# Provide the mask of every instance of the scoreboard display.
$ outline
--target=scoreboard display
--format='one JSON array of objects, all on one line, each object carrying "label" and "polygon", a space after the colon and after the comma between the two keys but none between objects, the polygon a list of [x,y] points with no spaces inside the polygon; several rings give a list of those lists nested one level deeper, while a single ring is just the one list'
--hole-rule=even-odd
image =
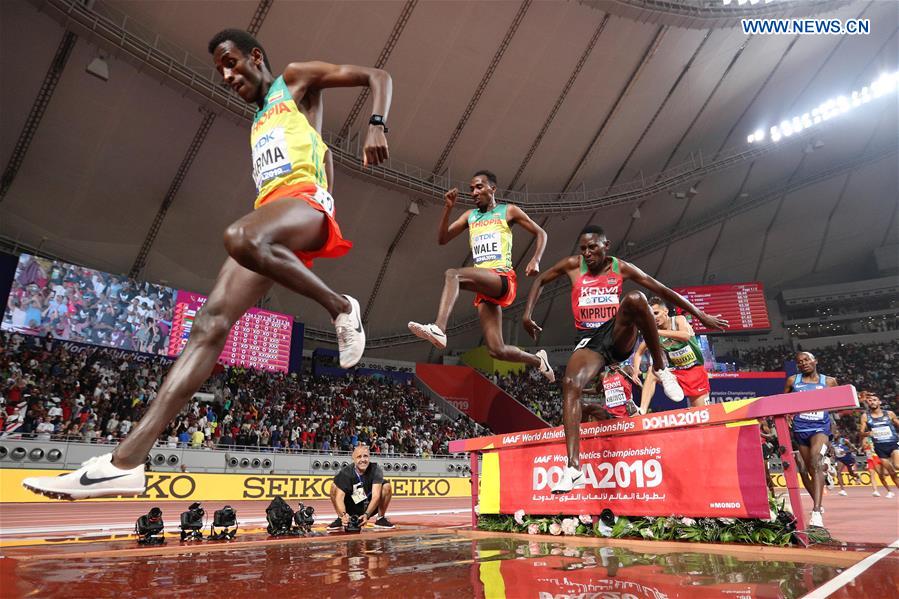
[{"label": "scoreboard display", "polygon": [[[727,332],[763,331],[771,328],[762,284],[758,282],[673,288],[701,310],[713,316],[719,315],[730,323]],[[718,332],[707,328],[693,318],[691,325],[697,334]]]},{"label": "scoreboard display", "polygon": [[[288,370],[293,318],[287,315],[251,307],[235,324],[229,333],[223,351],[219,357],[218,362],[227,366],[245,367],[263,370],[284,372]],[[173,357],[179,356],[189,338],[196,315],[205,303],[207,298],[201,294],[178,290],[171,332],[169,340],[168,354]]]}]

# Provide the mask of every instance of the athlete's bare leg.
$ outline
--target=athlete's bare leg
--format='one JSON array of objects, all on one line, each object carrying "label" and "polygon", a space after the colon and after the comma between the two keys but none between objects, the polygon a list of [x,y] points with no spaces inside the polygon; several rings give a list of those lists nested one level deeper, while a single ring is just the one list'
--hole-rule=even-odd
[{"label": "athlete's bare leg", "polygon": [[620,355],[629,354],[633,349],[637,339],[638,333],[642,335],[653,361],[653,371],[663,368],[664,363],[656,322],[644,294],[638,291],[630,291],[622,296],[618,311],[614,319],[613,336],[613,343],[616,353]]},{"label": "athlete's bare leg", "polygon": [[844,464],[848,473],[852,479],[854,479],[856,483],[860,484],[861,482],[860,478],[859,473],[855,471],[854,466],[846,464]]},{"label": "athlete's bare leg", "polygon": [[131,469],[143,464],[148,453],[159,436],[209,376],[223,348],[232,325],[270,289],[272,281],[239,265],[233,258],[228,258],[223,266],[207,301],[194,322],[190,337],[182,353],[167,374],[155,400],[149,404],[149,409],[137,425],[114,451],[113,464],[120,469]]},{"label": "athlete's bare leg", "polygon": [[825,480],[825,473],[822,459],[821,450],[828,442],[828,435],[823,434],[816,434],[811,437],[809,446],[800,445],[800,450],[806,463],[806,466],[812,481],[813,492],[812,497],[814,503],[813,507],[813,511],[820,511]]},{"label": "athlete's bare leg", "polygon": [[709,394],[702,394],[704,395],[689,398],[691,408],[692,407],[700,407],[708,405]]},{"label": "athlete's bare leg", "polygon": [[807,465],[808,463],[806,455],[808,448],[800,444],[798,451],[793,453],[797,466],[800,479],[803,485],[810,497],[814,497],[814,488],[812,479]]},{"label": "athlete's bare leg", "polygon": [[579,468],[579,455],[580,425],[582,414],[582,408],[581,399],[584,386],[597,375],[605,365],[603,357],[598,353],[585,348],[574,351],[568,362],[563,380],[563,421],[568,459],[568,467]]},{"label": "athlete's bare leg", "polygon": [[517,347],[505,345],[502,335],[502,310],[500,306],[486,302],[481,302],[477,307],[483,334],[490,356],[495,359],[513,362],[524,363],[534,367],[541,367],[541,360],[537,356],[523,351]]},{"label": "athlete's bare leg", "polygon": [[[886,492],[889,492],[890,488],[888,483],[886,473],[885,475],[886,469],[881,462],[881,464],[875,468],[879,479]],[[873,475],[872,477],[872,486],[873,484]]]},{"label": "athlete's bare leg", "polygon": [[[842,479],[843,468],[838,466],[837,471],[836,481],[841,491],[845,491]],[[846,468],[849,470],[851,474],[851,469]],[[845,466],[843,463],[841,466]]]},{"label": "athlete's bare leg", "polygon": [[224,236],[225,247],[231,257],[247,269],[263,275],[275,282],[322,305],[334,320],[339,314],[350,312],[350,304],[346,298],[332,290],[301,262],[294,251],[314,251],[322,247],[327,242],[329,229],[326,215],[312,207],[304,201],[291,198],[283,198],[267,204],[241,218],[226,229]]},{"label": "athlete's bare leg", "polygon": [[466,267],[449,269],[445,273],[445,282],[438,310],[438,314],[435,323],[441,330],[445,332],[451,312],[458,297],[460,288],[490,297],[499,298],[502,291],[502,284],[501,277],[490,269]]},{"label": "athlete's bare leg", "polygon": [[890,477],[893,481],[894,485],[899,489],[899,476],[897,476],[897,471],[887,459],[882,459],[881,466],[882,470],[884,471],[885,475]]},{"label": "athlete's bare leg", "polygon": [[652,368],[649,368],[646,374],[646,378],[643,384],[641,395],[640,412],[645,413],[647,412],[656,388],[657,379]]}]

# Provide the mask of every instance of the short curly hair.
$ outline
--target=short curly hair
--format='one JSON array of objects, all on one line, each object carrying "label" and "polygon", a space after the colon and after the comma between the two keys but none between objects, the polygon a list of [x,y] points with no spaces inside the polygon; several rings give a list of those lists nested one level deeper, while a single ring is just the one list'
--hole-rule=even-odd
[{"label": "short curly hair", "polygon": [[211,38],[208,45],[208,50],[210,54],[214,54],[215,49],[221,44],[226,41],[230,41],[242,52],[246,55],[250,54],[254,48],[258,48],[263,54],[263,61],[267,69],[271,72],[271,68],[266,51],[264,49],[257,39],[248,32],[240,29],[224,29]]},{"label": "short curly hair", "polygon": [[490,184],[495,187],[497,186],[497,176],[491,171],[483,169],[474,173],[472,177],[483,176],[487,179]]}]

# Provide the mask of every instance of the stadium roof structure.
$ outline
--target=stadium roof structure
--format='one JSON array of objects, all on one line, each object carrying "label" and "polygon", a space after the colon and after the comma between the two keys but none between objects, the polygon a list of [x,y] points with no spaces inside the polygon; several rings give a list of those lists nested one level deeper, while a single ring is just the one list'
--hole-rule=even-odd
[{"label": "stadium roof structure", "polygon": [[[394,102],[389,116],[391,161],[382,168],[362,169],[359,158],[360,137],[370,112],[370,100],[358,90],[328,90],[323,127],[336,162],[335,197],[340,227],[356,246],[344,260],[319,260],[315,271],[332,286],[361,300],[374,356],[422,360],[431,348],[408,342],[406,321],[433,319],[445,269],[467,264],[465,236],[444,247],[435,242],[443,192],[483,167],[497,172],[503,197],[525,208],[550,234],[543,270],[573,251],[578,233],[588,222],[604,226],[616,253],[673,286],[762,280],[772,292],[797,283],[844,282],[875,275],[873,251],[898,243],[897,93],[893,91],[843,115],[780,140],[749,144],[746,136],[897,71],[899,2],[794,0],[740,5],[701,0],[478,1],[234,1],[10,0],[0,3],[0,60],[7,83],[0,88],[0,159],[5,161],[0,193],[0,237],[5,247],[40,251],[76,263],[207,293],[225,256],[222,230],[251,208],[254,192],[249,169],[248,124],[253,112],[217,80],[206,46],[211,35],[228,26],[254,30],[277,71],[290,61],[313,59],[384,67],[394,78]],[[870,19],[868,35],[745,35],[740,16]],[[573,338],[566,284],[546,291],[535,317],[544,324],[546,345],[565,344]],[[325,342],[334,334],[325,311],[283,289],[275,289],[264,304],[306,322],[311,339]],[[471,347],[481,340],[476,318],[464,294],[453,316],[451,347]],[[527,233],[517,232],[514,249],[522,302],[530,286],[522,271],[533,248]],[[507,342],[529,343],[520,328],[520,305],[508,312]]]}]

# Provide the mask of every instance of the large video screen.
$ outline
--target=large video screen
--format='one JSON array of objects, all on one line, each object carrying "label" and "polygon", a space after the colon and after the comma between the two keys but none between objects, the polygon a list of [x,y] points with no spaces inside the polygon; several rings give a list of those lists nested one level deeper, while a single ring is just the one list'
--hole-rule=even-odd
[{"label": "large video screen", "polygon": [[[139,283],[125,277],[24,254],[20,256],[6,310],[0,328],[30,335],[44,336],[50,334],[57,339],[173,357],[180,355],[190,335],[195,318],[207,299],[205,295],[144,282]],[[288,372],[293,318],[287,315],[252,307],[232,328],[218,361],[224,365]]]},{"label": "large video screen", "polygon": [[19,259],[2,323],[1,330],[40,336],[51,334],[54,338],[153,354],[168,355],[170,331],[176,294],[174,289],[145,282],[136,282],[127,278],[65,263],[24,254]]},{"label": "large video screen", "polygon": [[[703,311],[713,315],[720,315],[729,321],[729,326],[725,333],[769,330],[771,327],[768,314],[763,285],[757,281],[750,283],[680,287],[674,289]],[[715,333],[694,320],[691,324],[696,333]]]},{"label": "large video screen", "polygon": [[[230,366],[240,366],[258,369],[284,372],[288,370],[293,319],[287,315],[251,307],[232,328],[226,341],[224,349],[219,358],[220,363]],[[168,354],[175,357],[183,350],[191,331],[194,319],[207,298],[201,294],[178,290]]]}]

